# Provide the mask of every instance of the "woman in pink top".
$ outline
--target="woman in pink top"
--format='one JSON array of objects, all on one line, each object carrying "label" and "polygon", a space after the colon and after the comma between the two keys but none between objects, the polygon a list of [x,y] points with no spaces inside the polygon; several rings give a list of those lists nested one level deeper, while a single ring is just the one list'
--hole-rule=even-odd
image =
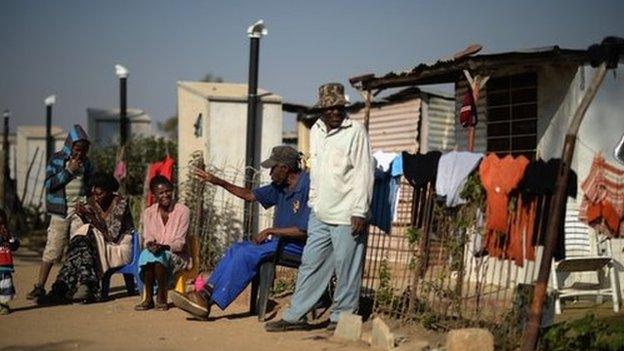
[{"label": "woman in pink top", "polygon": [[[154,196],[156,203],[147,208],[142,214],[144,247],[139,259],[140,275],[144,283],[144,289],[141,301],[134,309],[139,310],[147,310],[153,308],[160,310],[167,310],[167,291],[174,275],[181,270],[187,268],[189,260],[186,250],[186,237],[189,225],[189,218],[190,210],[185,205],[178,203],[174,200],[174,186],[168,179],[162,176],[156,176],[150,182],[150,190]],[[157,293],[156,304],[154,304],[153,294],[155,282],[157,286]]]}]

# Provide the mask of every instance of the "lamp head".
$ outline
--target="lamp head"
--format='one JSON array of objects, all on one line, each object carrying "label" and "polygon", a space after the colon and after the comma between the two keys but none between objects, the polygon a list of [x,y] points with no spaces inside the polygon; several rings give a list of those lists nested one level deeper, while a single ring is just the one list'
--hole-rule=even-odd
[{"label": "lamp head", "polygon": [[3,117],[6,118],[10,117],[11,113],[10,114],[10,110],[6,109],[3,112]]},{"label": "lamp head", "polygon": [[265,25],[263,20],[260,20],[248,27],[247,32],[249,38],[260,38],[267,35],[268,31]]},{"label": "lamp head", "polygon": [[51,106],[55,104],[56,100],[56,95],[51,95],[46,98],[45,98],[44,102],[46,106]]},{"label": "lamp head", "polygon": [[116,64],[115,67],[115,72],[118,78],[127,78],[129,74],[129,70],[125,67],[119,64]]}]

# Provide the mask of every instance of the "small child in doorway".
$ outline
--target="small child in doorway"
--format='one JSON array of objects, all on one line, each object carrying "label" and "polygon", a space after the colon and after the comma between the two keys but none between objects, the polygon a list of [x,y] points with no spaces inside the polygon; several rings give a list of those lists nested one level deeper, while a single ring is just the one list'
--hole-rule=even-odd
[{"label": "small child in doorway", "polygon": [[7,227],[8,221],[6,213],[0,208],[0,315],[6,315],[10,313],[8,302],[14,298],[15,290],[13,283],[12,274],[14,272],[13,261],[13,251],[17,250],[19,246],[19,240],[10,234]]}]

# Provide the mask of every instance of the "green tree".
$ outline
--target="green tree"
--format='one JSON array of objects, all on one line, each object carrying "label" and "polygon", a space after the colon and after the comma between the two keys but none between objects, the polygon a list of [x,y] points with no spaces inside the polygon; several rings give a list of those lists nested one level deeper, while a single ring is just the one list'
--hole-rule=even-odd
[{"label": "green tree", "polygon": [[[129,140],[126,156],[127,171],[127,175],[125,180],[126,190],[129,195],[143,195],[145,177],[148,165],[151,163],[162,160],[168,154],[177,161],[177,142],[160,137],[149,136],[151,137],[135,137]],[[114,170],[117,152],[119,145],[114,145],[100,146],[94,145],[90,152],[89,156],[98,171],[113,173]]]}]

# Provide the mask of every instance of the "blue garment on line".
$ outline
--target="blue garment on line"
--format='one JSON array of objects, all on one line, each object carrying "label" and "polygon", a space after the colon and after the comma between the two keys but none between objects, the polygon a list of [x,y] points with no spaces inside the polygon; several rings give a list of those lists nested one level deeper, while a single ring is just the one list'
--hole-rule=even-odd
[{"label": "blue garment on line", "polygon": [[373,196],[371,202],[371,224],[376,226],[385,232],[390,233],[392,223],[396,207],[396,198],[400,183],[400,178],[403,173],[402,166],[402,157],[400,155],[393,159],[388,171],[384,172],[378,169],[375,170],[375,177],[373,191]]},{"label": "blue garment on line", "polygon": [[[223,310],[228,307],[245,288],[257,274],[260,263],[271,257],[277,251],[278,239],[274,238],[258,245],[248,241],[235,243],[228,249],[225,255],[218,263],[207,282],[212,288],[212,301]],[[302,172],[298,182],[292,191],[274,184],[270,184],[253,190],[256,200],[265,208],[275,207],[273,227],[280,228],[297,227],[303,231],[307,231],[310,210],[308,206],[309,176],[307,172]],[[301,256],[304,244],[290,242],[285,245],[284,251],[290,255]]]}]

